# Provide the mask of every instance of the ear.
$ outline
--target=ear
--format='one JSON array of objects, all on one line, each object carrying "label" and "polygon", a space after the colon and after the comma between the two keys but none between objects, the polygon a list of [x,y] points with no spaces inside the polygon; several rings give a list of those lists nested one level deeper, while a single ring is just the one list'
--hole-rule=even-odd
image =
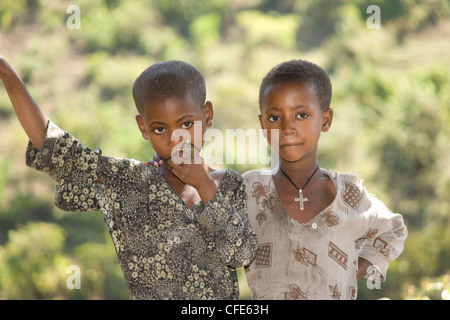
[{"label": "ear", "polygon": [[206,126],[208,128],[212,126],[213,120],[213,106],[211,101],[207,101],[205,104],[204,109],[203,111],[205,116]]},{"label": "ear", "polygon": [[261,129],[265,129],[262,116],[260,113],[258,116],[261,128]]},{"label": "ear", "polygon": [[330,128],[332,123],[333,117],[333,109],[331,108],[329,108],[322,112],[322,132],[327,132]]},{"label": "ear", "polygon": [[135,117],[138,127],[141,132],[142,135],[145,140],[149,140],[148,134],[145,126],[143,118],[142,119],[141,115],[136,115],[136,117]]}]

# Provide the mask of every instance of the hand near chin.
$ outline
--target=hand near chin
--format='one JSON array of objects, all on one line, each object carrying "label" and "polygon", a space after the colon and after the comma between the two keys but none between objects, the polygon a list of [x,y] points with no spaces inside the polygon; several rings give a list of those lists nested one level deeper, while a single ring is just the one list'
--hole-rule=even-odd
[{"label": "hand near chin", "polygon": [[156,168],[163,165],[164,164],[164,160],[157,155],[153,156],[153,158],[145,162],[144,164],[147,166],[152,166]]},{"label": "hand near chin", "polygon": [[171,159],[167,161],[168,165],[172,168],[172,173],[177,177],[184,183],[192,186],[198,190],[202,188],[204,184],[213,181],[210,175],[208,165],[204,159],[198,155],[194,155],[191,159],[188,159],[188,161],[178,162]]},{"label": "hand near chin", "polygon": [[3,78],[7,76],[7,74],[12,72],[13,71],[11,66],[8,63],[3,57],[4,56],[0,55],[0,79],[3,80]]},{"label": "hand near chin", "polygon": [[144,165],[157,167],[163,166],[165,162],[172,169],[172,173],[182,182],[195,188],[199,194],[202,200],[205,204],[211,200],[217,191],[217,186],[210,174],[208,165],[204,159],[194,149],[190,153],[190,157],[186,156],[183,156],[183,152],[180,153],[181,157],[172,158],[165,160],[161,159],[158,155],[155,155],[152,160],[148,160]]}]

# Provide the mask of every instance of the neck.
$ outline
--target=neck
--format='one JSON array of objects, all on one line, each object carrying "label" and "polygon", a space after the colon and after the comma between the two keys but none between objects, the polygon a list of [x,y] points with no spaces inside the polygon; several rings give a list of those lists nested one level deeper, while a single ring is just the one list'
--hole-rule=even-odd
[{"label": "neck", "polygon": [[[317,158],[315,158],[311,161],[288,162],[281,159],[280,165],[283,170],[293,181],[297,182],[301,182],[308,178],[316,168],[318,164]],[[282,173],[279,170],[278,174]]]}]

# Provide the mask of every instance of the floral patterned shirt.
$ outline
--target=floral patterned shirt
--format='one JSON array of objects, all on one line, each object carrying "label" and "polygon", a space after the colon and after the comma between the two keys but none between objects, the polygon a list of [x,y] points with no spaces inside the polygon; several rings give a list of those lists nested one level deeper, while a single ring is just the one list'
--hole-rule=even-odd
[{"label": "floral patterned shirt", "polygon": [[246,270],[247,281],[254,299],[312,299],[355,299],[357,294],[357,281],[358,257],[364,258],[373,264],[373,268],[369,267],[370,272],[366,276],[370,285],[374,286],[385,280],[388,263],[400,255],[404,247],[407,231],[400,214],[394,214],[380,201],[366,191],[355,175],[324,171],[334,183],[337,193],[335,199],[327,208],[305,223],[301,223],[289,217],[279,197],[271,175],[256,170],[247,172],[243,176],[247,183],[248,213],[250,223],[258,236],[259,244],[257,255],[254,261]]},{"label": "floral patterned shirt", "polygon": [[[57,182],[55,204],[64,211],[101,211],[115,247],[122,271],[130,292],[130,299],[237,299],[239,295],[236,268],[250,263],[256,252],[257,242],[248,222],[247,215],[245,183],[240,175],[232,170],[226,170],[221,184],[215,196],[206,206],[199,202],[189,209],[184,202],[170,187],[157,169],[135,160],[104,157],[99,148],[94,151],[83,145],[69,133],[65,132],[49,121],[43,147],[38,151],[30,142],[27,148],[26,161],[27,165],[51,176]],[[104,183],[96,182],[100,176]]]}]

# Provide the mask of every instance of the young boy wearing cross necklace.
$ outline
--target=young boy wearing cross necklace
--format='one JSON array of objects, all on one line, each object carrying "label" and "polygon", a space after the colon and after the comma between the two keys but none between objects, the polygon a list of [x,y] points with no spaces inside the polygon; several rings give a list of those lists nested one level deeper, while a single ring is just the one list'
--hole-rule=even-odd
[{"label": "young boy wearing cross necklace", "polygon": [[[247,202],[250,224],[258,236],[259,246],[256,258],[246,270],[247,281],[254,299],[355,299],[357,294],[357,280],[363,276],[380,281],[385,280],[388,263],[399,256],[403,249],[407,231],[400,214],[393,214],[382,203],[366,191],[355,175],[328,171],[320,168],[317,158],[317,149],[321,132],[329,131],[333,117],[333,111],[330,107],[331,99],[331,82],[325,71],[313,63],[301,60],[293,60],[282,63],[271,70],[262,81],[259,98],[260,112],[259,118],[262,129],[267,129],[267,141],[279,155],[281,165],[270,174],[257,170],[246,172],[243,176],[247,183]],[[271,135],[272,129],[279,133],[276,138]]]}]

